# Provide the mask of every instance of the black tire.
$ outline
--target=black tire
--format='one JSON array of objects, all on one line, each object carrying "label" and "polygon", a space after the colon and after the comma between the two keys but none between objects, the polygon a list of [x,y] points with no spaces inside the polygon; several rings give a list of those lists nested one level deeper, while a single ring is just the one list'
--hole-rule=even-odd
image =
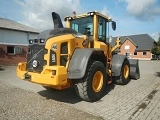
[{"label": "black tire", "polygon": [[[107,77],[106,79],[106,74],[105,70],[106,71],[104,66],[102,62],[98,61],[92,61],[94,62],[90,62],[86,70],[86,73],[83,79],[79,80],[76,85],[76,90],[78,91],[76,91],[79,97],[84,100],[90,102],[94,102],[100,99],[105,95],[106,81]],[[99,84],[94,84],[97,83]]]},{"label": "black tire", "polygon": [[125,59],[122,66],[120,76],[116,77],[113,78],[114,83],[121,85],[125,85],[129,83],[131,79],[130,78],[130,64],[128,59]]}]

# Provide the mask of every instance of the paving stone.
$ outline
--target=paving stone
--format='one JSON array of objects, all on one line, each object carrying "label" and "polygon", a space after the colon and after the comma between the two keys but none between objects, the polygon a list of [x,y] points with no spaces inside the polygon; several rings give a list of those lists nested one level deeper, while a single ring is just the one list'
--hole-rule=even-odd
[{"label": "paving stone", "polygon": [[[62,97],[57,99],[57,101],[63,102],[65,104],[97,116],[102,116],[104,119],[109,120],[133,120],[141,120],[145,119],[149,120],[153,119],[154,120],[160,120],[160,76],[156,76],[156,72],[160,72],[160,62],[158,61],[152,61],[154,62],[146,61],[140,61],[139,65],[140,65],[141,78],[138,80],[131,80],[128,84],[123,86],[117,85],[113,85],[109,86],[114,88],[100,100],[96,102],[93,103],[82,101],[75,95],[73,98],[73,91],[71,94],[67,92],[67,97],[64,93]],[[7,75],[9,76],[4,76],[4,80],[7,80],[4,82],[8,82],[11,84],[22,88],[26,90],[30,90],[36,92],[38,92],[43,89],[38,87],[40,86],[33,84],[29,84],[27,81],[19,82],[18,78],[14,78],[13,82],[10,81],[6,78],[10,78],[14,75],[12,74]],[[158,90],[157,91],[153,97],[151,94],[154,90]],[[141,109],[143,108],[139,107],[144,105],[146,104],[145,109]],[[53,99],[51,100],[55,100],[57,94],[55,94],[55,96],[51,98]],[[7,72],[8,73],[12,73],[12,72],[9,68]],[[75,100],[77,102],[69,102]],[[149,98],[153,98],[151,100],[147,99]],[[36,91],[35,89],[35,85],[37,89]],[[53,95],[48,95],[51,96]]]},{"label": "paving stone", "polygon": [[[97,103],[92,106],[90,106],[90,112],[91,110],[94,115],[94,113],[104,117],[106,120],[111,119],[127,120],[130,119],[138,119],[147,118],[148,115],[154,107],[155,103],[154,104],[155,101],[148,103],[151,105],[145,108],[145,110],[141,109],[135,113],[135,114],[133,117],[134,112],[138,109],[139,105],[145,101],[147,96],[155,89],[156,85],[160,83],[160,79],[159,81],[156,76],[153,76],[154,72],[147,72],[147,74],[142,72],[141,78],[139,80],[135,80],[131,81],[128,85],[122,86],[116,86],[110,93],[103,97],[102,102]],[[158,115],[160,115],[160,113],[154,112],[153,111],[150,118],[158,118]],[[160,65],[159,63],[159,69],[158,69],[160,72]],[[79,106],[77,107],[81,108],[84,106]],[[152,114],[156,114],[157,115],[152,115]],[[159,109],[157,108],[156,108],[154,109]],[[148,110],[148,111],[146,110],[147,108]],[[159,97],[160,99],[160,94]],[[96,110],[97,108],[97,112]]]}]

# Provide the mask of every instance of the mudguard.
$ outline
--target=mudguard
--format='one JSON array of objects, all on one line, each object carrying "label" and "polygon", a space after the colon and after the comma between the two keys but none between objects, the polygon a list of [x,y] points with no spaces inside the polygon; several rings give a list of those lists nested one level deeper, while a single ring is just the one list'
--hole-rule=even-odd
[{"label": "mudguard", "polygon": [[69,62],[68,73],[68,78],[71,79],[80,79],[84,77],[87,67],[90,57],[94,54],[98,53],[98,55],[97,56],[101,54],[103,55],[99,58],[101,58],[105,59],[104,54],[101,53],[103,53],[101,49],[88,48],[84,48],[82,49],[75,49],[75,50],[71,59],[70,64]]},{"label": "mudguard", "polygon": [[130,78],[135,79],[139,79],[140,78],[140,74],[139,65],[138,59],[129,59],[124,55],[123,55],[115,54],[117,55],[113,55],[112,60],[112,74],[113,78],[115,76],[120,76],[121,68],[124,60],[127,59],[129,60],[130,66]]},{"label": "mudguard", "polygon": [[129,59],[130,65],[130,78],[135,79],[136,79],[136,80],[140,78],[140,72],[139,67],[139,63],[138,59]]},{"label": "mudguard", "polygon": [[116,54],[117,55],[113,55],[112,58],[112,66],[111,71],[112,69],[112,74],[113,78],[115,76],[120,76],[121,68],[124,60],[128,58],[124,55]]}]

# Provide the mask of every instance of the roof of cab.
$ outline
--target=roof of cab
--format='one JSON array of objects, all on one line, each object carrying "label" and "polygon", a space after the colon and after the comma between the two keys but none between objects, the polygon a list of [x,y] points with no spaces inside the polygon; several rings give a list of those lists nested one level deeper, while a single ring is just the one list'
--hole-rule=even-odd
[{"label": "roof of cab", "polygon": [[75,19],[80,18],[86,17],[92,15],[89,13],[94,13],[92,14],[100,16],[108,20],[109,21],[113,20],[109,17],[107,16],[106,16],[101,13],[97,11],[91,11],[85,14],[76,15],[70,16],[66,16],[64,19],[65,21],[69,18]]}]

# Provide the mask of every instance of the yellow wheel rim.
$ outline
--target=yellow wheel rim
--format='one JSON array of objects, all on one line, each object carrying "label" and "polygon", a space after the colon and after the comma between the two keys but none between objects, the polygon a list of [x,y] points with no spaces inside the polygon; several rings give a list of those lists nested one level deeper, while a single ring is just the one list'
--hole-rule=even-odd
[{"label": "yellow wheel rim", "polygon": [[129,67],[130,66],[126,65],[124,67],[124,78],[127,79],[129,75]]},{"label": "yellow wheel rim", "polygon": [[92,87],[95,92],[99,92],[101,89],[103,85],[103,76],[102,72],[98,71],[94,74],[92,84]]}]

